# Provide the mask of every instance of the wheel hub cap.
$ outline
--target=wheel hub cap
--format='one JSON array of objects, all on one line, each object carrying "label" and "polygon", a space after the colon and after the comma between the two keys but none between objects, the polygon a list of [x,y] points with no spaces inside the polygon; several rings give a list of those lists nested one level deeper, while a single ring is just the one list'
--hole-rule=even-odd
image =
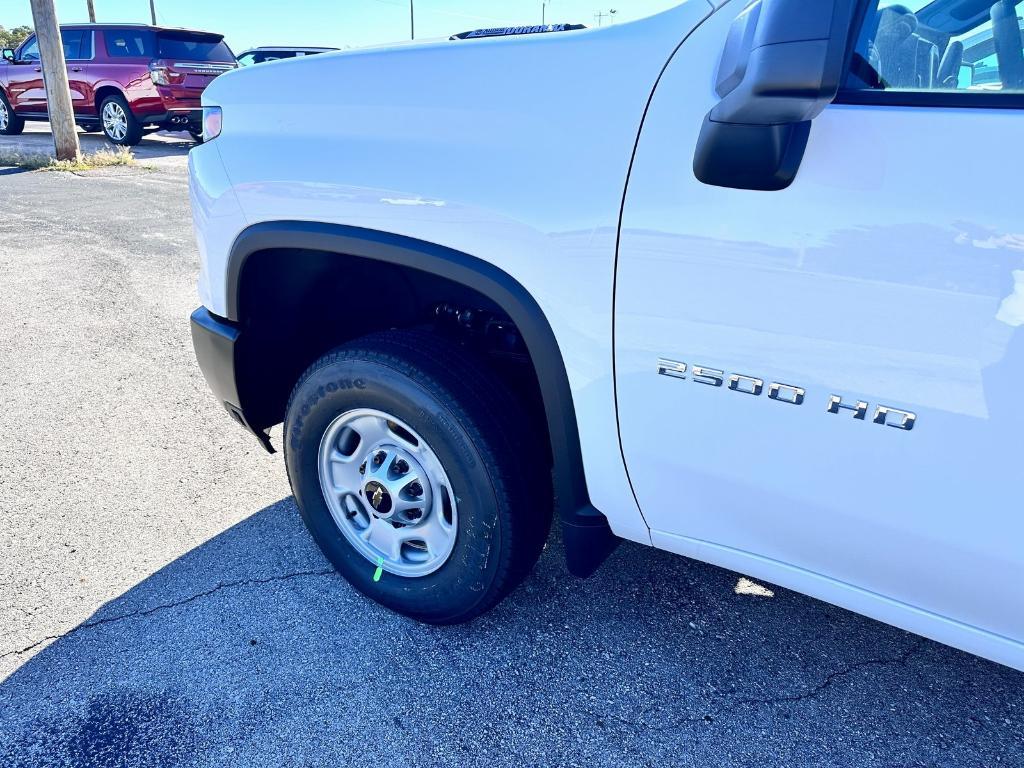
[{"label": "wheel hub cap", "polygon": [[123,140],[127,133],[127,118],[120,106],[115,103],[108,103],[103,110],[103,122],[105,130],[110,137],[117,140]]},{"label": "wheel hub cap", "polygon": [[351,545],[375,567],[379,564],[385,571],[407,577],[425,576],[441,567],[451,554],[457,533],[457,511],[450,483],[439,460],[424,440],[403,423],[384,412],[362,409],[345,413],[335,419],[325,432],[319,450],[319,468],[321,488],[334,521]]},{"label": "wheel hub cap", "polygon": [[376,482],[370,482],[365,488],[365,495],[373,510],[373,514],[378,518],[387,519],[391,514],[393,510],[393,503],[390,495],[382,485]]},{"label": "wheel hub cap", "polygon": [[372,447],[359,468],[367,481],[361,494],[373,516],[378,519],[401,525],[415,525],[425,521],[426,516],[430,514],[432,498],[431,485],[426,472],[413,453],[398,446],[386,444],[378,447]]}]

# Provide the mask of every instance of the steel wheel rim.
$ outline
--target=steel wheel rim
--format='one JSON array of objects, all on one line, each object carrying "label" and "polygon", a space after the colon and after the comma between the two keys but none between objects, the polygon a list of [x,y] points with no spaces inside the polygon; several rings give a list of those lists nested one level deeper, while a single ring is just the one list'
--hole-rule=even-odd
[{"label": "steel wheel rim", "polygon": [[124,140],[127,133],[127,118],[122,108],[115,102],[109,102],[103,108],[103,114],[102,114],[104,129],[109,137],[117,141]]},{"label": "steel wheel rim", "polygon": [[9,120],[9,116],[6,104],[0,99],[0,130],[6,130],[8,126]]},{"label": "steel wheel rim", "polygon": [[441,462],[426,442],[407,425],[390,414],[372,409],[358,409],[343,413],[333,420],[322,437],[318,455],[318,469],[321,489],[335,524],[351,545],[374,569],[379,566],[385,572],[409,578],[426,577],[441,567],[450,557],[456,541],[458,524],[455,495]]}]

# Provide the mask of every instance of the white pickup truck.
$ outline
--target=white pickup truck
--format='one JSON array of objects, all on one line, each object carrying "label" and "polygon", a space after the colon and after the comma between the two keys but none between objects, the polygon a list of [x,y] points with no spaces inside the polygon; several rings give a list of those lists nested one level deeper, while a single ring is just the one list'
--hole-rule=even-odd
[{"label": "white pickup truck", "polygon": [[495,605],[530,571],[555,515],[571,572],[591,573],[621,538],[651,545],[787,587],[1024,670],[1024,59],[1018,3],[987,0],[920,0],[903,5],[861,0],[689,0],[658,16],[601,29],[522,28],[437,42],[329,54],[231,72],[204,93],[205,144],[190,153],[191,195],[201,257],[200,307],[191,318],[199,363],[219,401],[270,449],[269,428],[282,422],[286,468],[303,518],[325,555],[359,591],[402,613],[436,624],[468,620]]}]

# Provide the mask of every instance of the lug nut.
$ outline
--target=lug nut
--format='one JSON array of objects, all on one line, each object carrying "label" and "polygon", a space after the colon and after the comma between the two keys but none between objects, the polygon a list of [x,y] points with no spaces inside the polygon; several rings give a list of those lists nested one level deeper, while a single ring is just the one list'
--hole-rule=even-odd
[{"label": "lug nut", "polygon": [[413,481],[408,487],[408,492],[413,496],[417,497],[422,496],[423,492],[423,486],[417,481]]},{"label": "lug nut", "polygon": [[386,457],[386,453],[384,451],[380,451],[374,455],[373,460],[374,467],[378,467],[382,464]]},{"label": "lug nut", "polygon": [[404,474],[408,473],[409,469],[409,464],[403,459],[398,459],[395,463],[395,470],[400,474]]},{"label": "lug nut", "polygon": [[422,516],[422,510],[416,509],[412,509],[407,511],[406,515],[409,520],[419,520]]}]

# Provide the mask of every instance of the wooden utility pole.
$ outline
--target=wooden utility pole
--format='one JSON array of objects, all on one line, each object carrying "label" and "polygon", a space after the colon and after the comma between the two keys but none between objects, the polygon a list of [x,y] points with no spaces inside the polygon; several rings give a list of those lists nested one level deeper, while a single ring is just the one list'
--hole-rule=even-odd
[{"label": "wooden utility pole", "polygon": [[44,79],[47,106],[57,159],[78,161],[81,156],[72,103],[62,42],[53,0],[31,0],[34,25],[40,52],[40,63]]},{"label": "wooden utility pole", "polygon": [[87,7],[89,19],[90,23],[96,23],[94,4],[93,0],[87,0]]},{"label": "wooden utility pole", "polygon": [[155,26],[157,25],[157,19],[155,5],[155,0],[149,0],[150,7],[151,13],[152,25]]}]

